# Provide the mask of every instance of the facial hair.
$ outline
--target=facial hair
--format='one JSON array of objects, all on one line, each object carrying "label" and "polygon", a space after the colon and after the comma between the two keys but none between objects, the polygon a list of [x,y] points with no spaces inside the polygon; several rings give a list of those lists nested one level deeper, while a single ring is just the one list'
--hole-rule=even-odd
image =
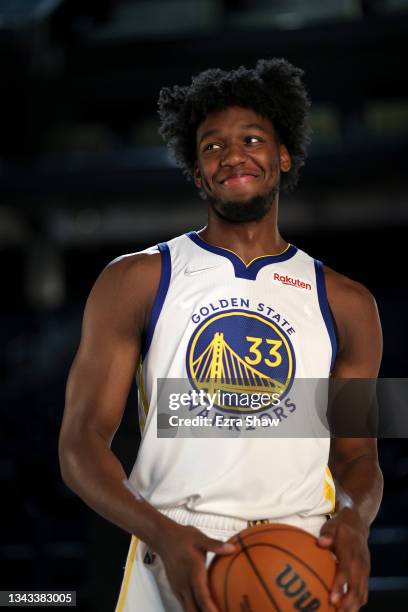
[{"label": "facial hair", "polygon": [[207,194],[207,198],[214,212],[221,218],[229,222],[238,224],[253,221],[259,221],[268,213],[279,191],[279,185],[275,185],[271,191],[263,195],[258,195],[245,202],[232,200],[228,201],[223,201],[212,197]]}]

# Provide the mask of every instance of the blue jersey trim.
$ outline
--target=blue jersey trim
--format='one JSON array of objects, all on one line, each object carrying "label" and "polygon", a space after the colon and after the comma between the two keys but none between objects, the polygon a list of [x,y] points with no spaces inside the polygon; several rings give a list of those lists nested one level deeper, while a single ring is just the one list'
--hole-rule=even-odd
[{"label": "blue jersey trim", "polygon": [[289,259],[295,255],[298,249],[294,245],[290,245],[285,252],[277,255],[267,255],[256,259],[247,266],[235,253],[224,248],[208,244],[198,236],[197,232],[188,232],[187,235],[195,244],[204,249],[215,254],[222,256],[230,260],[233,265],[236,277],[251,280],[255,280],[260,269],[268,265],[285,261]]},{"label": "blue jersey trim", "polygon": [[332,371],[337,353],[337,341],[335,328],[327,297],[323,265],[321,261],[315,259],[314,263],[315,267],[318,297],[320,309],[328,332],[332,348],[332,354],[330,370]]},{"label": "blue jersey trim", "polygon": [[158,247],[161,254],[161,274],[159,286],[154,300],[146,333],[143,343],[142,352],[142,361],[144,360],[150,347],[156,325],[162,309],[169,287],[171,276],[171,260],[170,251],[167,243],[159,243]]}]

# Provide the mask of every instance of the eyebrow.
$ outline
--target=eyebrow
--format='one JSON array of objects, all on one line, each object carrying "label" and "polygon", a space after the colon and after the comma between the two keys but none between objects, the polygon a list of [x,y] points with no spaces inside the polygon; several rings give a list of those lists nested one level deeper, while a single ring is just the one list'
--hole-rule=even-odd
[{"label": "eyebrow", "polygon": [[[259,124],[257,123],[251,123],[249,124],[241,124],[240,127],[242,129],[256,129],[263,132],[263,133],[267,133],[267,130]],[[219,129],[209,129],[204,132],[199,141],[199,145],[204,139],[216,134],[219,133]]]},{"label": "eyebrow", "polygon": [[244,124],[240,126],[241,128],[246,129],[256,129],[261,131],[265,133],[267,133],[267,130],[259,124],[257,123],[252,123],[248,124]]}]

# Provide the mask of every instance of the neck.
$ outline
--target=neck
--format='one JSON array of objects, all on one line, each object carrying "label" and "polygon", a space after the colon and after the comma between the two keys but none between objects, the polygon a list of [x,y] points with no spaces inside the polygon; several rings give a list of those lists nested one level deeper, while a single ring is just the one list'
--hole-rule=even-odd
[{"label": "neck", "polygon": [[210,244],[228,249],[236,253],[243,261],[247,263],[257,257],[265,255],[273,255],[278,254],[284,251],[288,244],[280,235],[277,223],[277,215],[278,203],[276,198],[274,204],[262,220],[243,223],[231,223],[217,215],[210,205],[208,211],[208,224],[204,229],[199,232],[200,237]]}]

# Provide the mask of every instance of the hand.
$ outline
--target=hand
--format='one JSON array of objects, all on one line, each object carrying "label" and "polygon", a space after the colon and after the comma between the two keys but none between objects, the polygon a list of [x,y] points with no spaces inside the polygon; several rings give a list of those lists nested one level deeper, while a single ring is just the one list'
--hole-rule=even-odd
[{"label": "hand", "polygon": [[356,612],[368,601],[368,578],[370,570],[370,556],[367,542],[368,536],[368,529],[364,524],[356,511],[349,508],[344,508],[337,514],[323,525],[317,543],[322,547],[331,549],[335,554],[338,560],[338,566],[331,593],[331,602],[338,607],[339,612]]},{"label": "hand", "polygon": [[162,559],[170,586],[186,612],[217,612],[217,608],[211,598],[208,583],[206,564],[206,556],[208,550],[217,554],[224,555],[233,553],[236,549],[235,545],[219,541],[208,537],[202,531],[190,526],[182,526],[177,524],[170,527],[164,534],[159,545],[156,550]]}]

